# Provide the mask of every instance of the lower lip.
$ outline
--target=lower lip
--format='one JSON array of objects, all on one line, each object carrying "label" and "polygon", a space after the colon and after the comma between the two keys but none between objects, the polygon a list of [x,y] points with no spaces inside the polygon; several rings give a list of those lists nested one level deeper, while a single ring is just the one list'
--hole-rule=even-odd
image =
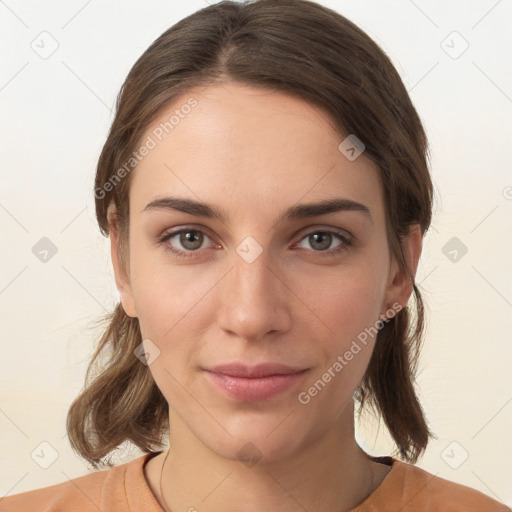
[{"label": "lower lip", "polygon": [[237,377],[206,371],[206,375],[213,383],[230,397],[238,400],[251,401],[261,401],[268,400],[290,388],[302,379],[308,370],[297,373],[282,375],[275,375],[258,378],[251,378]]}]

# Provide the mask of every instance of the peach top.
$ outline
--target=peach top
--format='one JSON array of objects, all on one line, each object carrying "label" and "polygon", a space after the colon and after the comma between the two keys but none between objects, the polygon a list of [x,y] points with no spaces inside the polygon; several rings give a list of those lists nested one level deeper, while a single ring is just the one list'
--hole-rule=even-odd
[{"label": "peach top", "polygon": [[[131,461],[111,468],[93,472],[71,480],[53,485],[0,498],[0,512],[164,512],[146,481],[143,468],[147,461],[162,452],[150,452]],[[416,466],[388,457],[382,457],[373,459],[393,466],[378,488],[351,512],[511,512],[511,509],[502,503],[472,488],[438,477]]]}]

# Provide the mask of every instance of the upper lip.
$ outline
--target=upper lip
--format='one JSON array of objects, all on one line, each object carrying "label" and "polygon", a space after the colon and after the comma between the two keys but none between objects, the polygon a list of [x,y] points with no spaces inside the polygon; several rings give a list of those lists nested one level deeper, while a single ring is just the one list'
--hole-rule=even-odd
[{"label": "upper lip", "polygon": [[235,377],[258,378],[276,375],[283,375],[299,373],[307,369],[301,368],[292,367],[282,364],[269,362],[271,363],[263,363],[252,366],[241,363],[237,363],[225,364],[212,367],[204,368],[207,371],[219,374],[227,375]]}]

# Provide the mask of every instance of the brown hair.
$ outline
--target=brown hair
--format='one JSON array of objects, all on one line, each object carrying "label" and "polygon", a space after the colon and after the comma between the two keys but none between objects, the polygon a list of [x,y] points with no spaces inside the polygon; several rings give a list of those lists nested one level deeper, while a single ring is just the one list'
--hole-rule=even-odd
[{"label": "brown hair", "polygon": [[[381,415],[404,460],[415,463],[432,436],[414,388],[416,371],[424,327],[424,310],[422,298],[403,256],[401,240],[412,224],[419,223],[423,236],[431,223],[433,191],[428,165],[428,144],[420,119],[396,70],[387,56],[369,36],[339,13],[308,0],[258,0],[244,3],[224,1],[200,10],[177,23],[158,37],[132,67],[117,98],[115,118],[98,161],[95,182],[96,215],[102,234],[108,237],[110,228],[119,233],[121,265],[127,265],[130,171],[126,166],[146,129],[161,110],[176,97],[196,86],[205,86],[223,80],[285,92],[320,107],[329,113],[340,133],[340,141],[348,134],[355,134],[365,144],[365,155],[378,164],[385,196],[386,226],[390,250],[412,281],[416,308],[416,319],[411,318],[409,307],[405,307],[379,330],[376,344],[366,372],[354,395],[362,408],[366,402]],[[168,430],[168,404],[152,377],[149,369],[133,353],[142,340],[138,319],[128,317],[120,302],[105,320],[109,323],[88,366],[85,387],[70,407],[67,418],[67,430],[73,449],[95,467],[112,464],[100,461],[126,440],[146,453],[160,447]],[[115,214],[109,224],[108,208],[113,201]],[[100,369],[99,354],[109,356]]]}]

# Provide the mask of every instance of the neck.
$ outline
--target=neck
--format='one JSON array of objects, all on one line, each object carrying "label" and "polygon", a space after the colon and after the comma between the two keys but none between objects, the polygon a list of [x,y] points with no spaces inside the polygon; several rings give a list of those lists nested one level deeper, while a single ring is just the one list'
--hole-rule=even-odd
[{"label": "neck", "polygon": [[380,483],[375,465],[358,445],[354,437],[353,404],[341,415],[331,428],[312,443],[285,460],[266,462],[258,462],[252,465],[221,457],[198,440],[177,415],[173,415],[173,421],[170,432],[171,448],[161,472],[162,492],[165,500],[167,512],[194,509],[204,512],[251,512],[257,510],[295,512],[299,509],[336,512],[351,510],[367,498]]}]

